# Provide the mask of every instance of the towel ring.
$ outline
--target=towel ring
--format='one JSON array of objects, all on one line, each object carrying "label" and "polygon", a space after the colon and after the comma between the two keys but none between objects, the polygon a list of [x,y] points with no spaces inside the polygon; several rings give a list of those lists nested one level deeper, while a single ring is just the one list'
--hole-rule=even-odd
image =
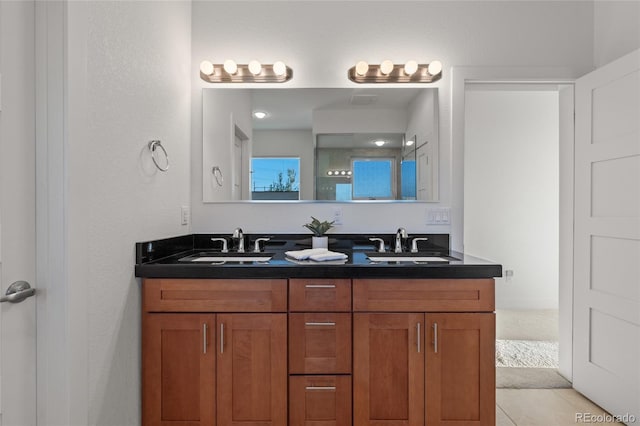
[{"label": "towel ring", "polygon": [[[148,143],[148,149],[150,150],[152,159],[155,165],[160,171],[165,172],[169,169],[169,160],[168,155],[166,149],[162,145],[160,140],[153,140]],[[166,166],[162,167],[158,162],[156,153],[158,147],[163,153],[165,158]]]},{"label": "towel ring", "polygon": [[213,166],[212,171],[212,173],[218,186],[222,187],[223,185],[224,180],[222,172],[219,166]]}]

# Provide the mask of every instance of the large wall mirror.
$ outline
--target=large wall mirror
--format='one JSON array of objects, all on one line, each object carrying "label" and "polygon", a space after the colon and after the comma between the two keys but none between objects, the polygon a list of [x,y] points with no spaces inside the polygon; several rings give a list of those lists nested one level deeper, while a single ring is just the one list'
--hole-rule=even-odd
[{"label": "large wall mirror", "polygon": [[438,93],[436,88],[382,88],[232,89],[203,89],[203,202],[255,201],[339,201],[438,201]]}]

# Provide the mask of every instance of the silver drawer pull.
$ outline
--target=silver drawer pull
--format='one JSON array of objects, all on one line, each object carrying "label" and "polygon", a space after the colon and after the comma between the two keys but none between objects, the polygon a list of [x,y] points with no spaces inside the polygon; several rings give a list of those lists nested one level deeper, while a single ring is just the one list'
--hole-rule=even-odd
[{"label": "silver drawer pull", "polygon": [[207,325],[205,322],[203,325],[203,354],[206,354],[207,352],[207,348],[208,344],[207,339]]},{"label": "silver drawer pull", "polygon": [[434,348],[434,353],[438,353],[438,327],[437,323],[435,323],[433,324],[434,336],[434,342],[433,340]]},{"label": "silver drawer pull", "polygon": [[308,284],[304,286],[307,288],[333,288],[337,287],[333,284]]},{"label": "silver drawer pull", "polygon": [[305,322],[305,326],[334,326],[337,324],[334,322]]},{"label": "silver drawer pull", "polygon": [[335,391],[337,387],[333,386],[308,386],[307,385],[306,390],[326,390]]},{"label": "silver drawer pull", "polygon": [[417,352],[420,353],[421,351],[421,324],[419,321],[417,324]]},{"label": "silver drawer pull", "polygon": [[224,323],[221,323],[220,328],[220,353],[223,354],[224,352]]}]

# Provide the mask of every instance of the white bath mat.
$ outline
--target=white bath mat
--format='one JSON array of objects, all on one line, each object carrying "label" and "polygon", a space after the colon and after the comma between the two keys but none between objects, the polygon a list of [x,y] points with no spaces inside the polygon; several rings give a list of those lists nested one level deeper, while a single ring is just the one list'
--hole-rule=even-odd
[{"label": "white bath mat", "polygon": [[514,340],[496,340],[496,367],[517,367],[540,368],[558,368],[558,341],[552,341]]}]

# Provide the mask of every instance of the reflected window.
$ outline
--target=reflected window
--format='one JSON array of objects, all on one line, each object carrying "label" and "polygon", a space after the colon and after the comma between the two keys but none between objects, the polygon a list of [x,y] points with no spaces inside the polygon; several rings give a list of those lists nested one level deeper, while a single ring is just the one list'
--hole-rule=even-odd
[{"label": "reflected window", "polygon": [[300,186],[299,176],[300,176],[300,157],[253,157],[251,161],[251,200],[299,200],[300,196],[299,192]]},{"label": "reflected window", "polygon": [[403,160],[401,163],[401,200],[416,200],[416,161],[410,160]]},{"label": "reflected window", "polygon": [[352,163],[353,177],[352,175],[353,195],[353,200],[361,200],[394,199],[394,175],[393,158],[365,158],[363,159],[353,159]]}]

